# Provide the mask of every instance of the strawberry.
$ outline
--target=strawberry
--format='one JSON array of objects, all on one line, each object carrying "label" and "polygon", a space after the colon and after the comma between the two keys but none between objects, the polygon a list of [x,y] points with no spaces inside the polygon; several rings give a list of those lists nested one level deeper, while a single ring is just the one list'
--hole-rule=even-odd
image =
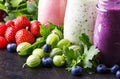
[{"label": "strawberry", "polygon": [[7,43],[6,39],[2,36],[0,36],[0,48],[5,48],[7,44]]},{"label": "strawberry", "polygon": [[13,20],[9,20],[5,23],[7,27],[12,26],[14,26],[14,21]]},{"label": "strawberry", "polygon": [[15,27],[17,30],[24,29],[27,27],[30,27],[30,21],[26,16],[20,15],[22,16],[18,16],[14,21],[15,21]]},{"label": "strawberry", "polygon": [[35,20],[37,21],[32,22],[31,24],[30,31],[35,37],[39,37],[40,35],[40,25],[39,21]]},{"label": "strawberry", "polygon": [[4,24],[0,24],[0,34],[1,36],[4,35],[5,32],[7,28],[8,27]]},{"label": "strawberry", "polygon": [[15,36],[16,42],[17,45],[23,42],[28,42],[32,44],[35,40],[35,38],[32,34],[32,33],[25,29],[20,29],[22,30],[17,31]]},{"label": "strawberry", "polygon": [[11,42],[15,42],[15,38],[16,30],[14,27],[8,27],[6,30],[4,35],[8,43],[9,42],[10,43]]}]

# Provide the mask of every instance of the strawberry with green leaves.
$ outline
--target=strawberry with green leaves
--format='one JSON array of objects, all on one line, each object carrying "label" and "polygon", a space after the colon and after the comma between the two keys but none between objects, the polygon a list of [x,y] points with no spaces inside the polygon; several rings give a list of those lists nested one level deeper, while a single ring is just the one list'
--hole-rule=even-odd
[{"label": "strawberry with green leaves", "polygon": [[6,39],[2,36],[0,36],[0,48],[5,48],[7,44],[7,43]]},{"label": "strawberry with green leaves", "polygon": [[6,31],[7,27],[5,24],[0,24],[0,36],[4,35],[5,31]]},{"label": "strawberry with green leaves", "polygon": [[40,22],[36,20],[37,21],[35,21],[31,23],[30,31],[35,37],[39,37],[40,35]]},{"label": "strawberry with green leaves", "polygon": [[16,30],[14,27],[8,27],[6,30],[4,35],[8,43],[9,42],[10,43],[15,42],[15,35],[17,31]]},{"label": "strawberry with green leaves", "polygon": [[30,21],[26,16],[22,15],[20,16],[19,16],[14,20],[15,24],[15,26],[16,30],[25,29],[26,27],[30,27],[31,23],[30,25]]},{"label": "strawberry with green leaves", "polygon": [[33,42],[34,44],[35,38],[31,32],[25,29],[20,29],[22,30],[17,31],[15,36],[16,42],[17,45],[23,42],[28,42],[32,44]]}]

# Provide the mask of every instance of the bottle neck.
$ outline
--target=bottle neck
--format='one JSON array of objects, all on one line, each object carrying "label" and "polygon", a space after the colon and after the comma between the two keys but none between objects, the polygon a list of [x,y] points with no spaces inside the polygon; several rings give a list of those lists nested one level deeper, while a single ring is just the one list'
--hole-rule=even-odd
[{"label": "bottle neck", "polygon": [[97,7],[102,10],[120,10],[120,0],[98,0],[98,4]]}]

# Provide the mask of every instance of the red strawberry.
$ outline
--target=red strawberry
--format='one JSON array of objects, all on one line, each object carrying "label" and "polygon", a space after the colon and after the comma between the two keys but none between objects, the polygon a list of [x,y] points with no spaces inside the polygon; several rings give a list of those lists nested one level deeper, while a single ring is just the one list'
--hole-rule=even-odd
[{"label": "red strawberry", "polygon": [[5,48],[7,44],[7,43],[6,39],[4,37],[0,36],[0,48]]},{"label": "red strawberry", "polygon": [[32,34],[32,33],[25,29],[20,29],[22,30],[17,31],[15,36],[16,42],[17,45],[23,42],[28,42],[32,44],[35,40],[35,38]]},{"label": "red strawberry", "polygon": [[16,30],[14,27],[8,27],[5,32],[5,35],[4,35],[8,43],[9,42],[15,42],[15,38]]},{"label": "red strawberry", "polygon": [[13,20],[9,20],[5,23],[7,27],[12,26],[14,26],[14,21]]},{"label": "red strawberry", "polygon": [[15,20],[15,27],[17,30],[24,29],[27,27],[30,27],[30,21],[26,16],[20,15],[22,16],[18,16]]},{"label": "red strawberry", "polygon": [[4,35],[5,31],[6,31],[7,27],[5,24],[0,24],[0,35]]},{"label": "red strawberry", "polygon": [[32,22],[31,24],[30,31],[35,37],[39,37],[40,35],[40,25],[39,21],[35,20],[37,21]]}]

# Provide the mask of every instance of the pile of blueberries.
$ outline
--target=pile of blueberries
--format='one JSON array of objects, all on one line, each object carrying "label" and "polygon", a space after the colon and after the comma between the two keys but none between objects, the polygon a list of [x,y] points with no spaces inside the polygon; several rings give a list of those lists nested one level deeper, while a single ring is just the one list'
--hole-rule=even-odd
[{"label": "pile of blueberries", "polygon": [[96,69],[98,73],[104,73],[108,70],[112,73],[116,75],[117,78],[120,78],[120,69],[119,65],[116,64],[111,67],[112,68],[107,68],[106,65],[102,64],[100,64],[96,67],[98,68]]},{"label": "pile of blueberries", "polygon": [[[116,75],[117,78],[120,78],[120,69],[119,65],[116,64],[111,67],[112,68],[107,68],[106,65],[102,64],[99,64],[96,69],[96,72],[99,73],[106,73],[106,71],[108,71]],[[79,66],[76,66],[72,67],[71,71],[72,75],[79,76],[81,75],[83,71],[82,69],[83,68]]]},{"label": "pile of blueberries", "polygon": [[[99,64],[96,69],[96,72],[99,73],[106,73],[104,72],[109,71],[114,74],[115,74],[117,78],[120,78],[120,69],[119,65],[116,64],[111,67],[112,68],[107,68],[106,65],[102,64]],[[79,66],[74,66],[73,68],[72,66],[71,73],[73,75],[78,76],[82,75],[83,71],[83,68]],[[12,53],[15,52],[16,52],[16,43],[9,43],[7,46],[7,51]],[[50,67],[51,65],[52,60],[49,56],[48,58],[42,58],[42,64],[45,66]],[[49,48],[49,47],[47,44],[45,47]],[[49,49],[44,49],[47,50],[48,50]],[[47,52],[49,51],[45,51]]]}]

